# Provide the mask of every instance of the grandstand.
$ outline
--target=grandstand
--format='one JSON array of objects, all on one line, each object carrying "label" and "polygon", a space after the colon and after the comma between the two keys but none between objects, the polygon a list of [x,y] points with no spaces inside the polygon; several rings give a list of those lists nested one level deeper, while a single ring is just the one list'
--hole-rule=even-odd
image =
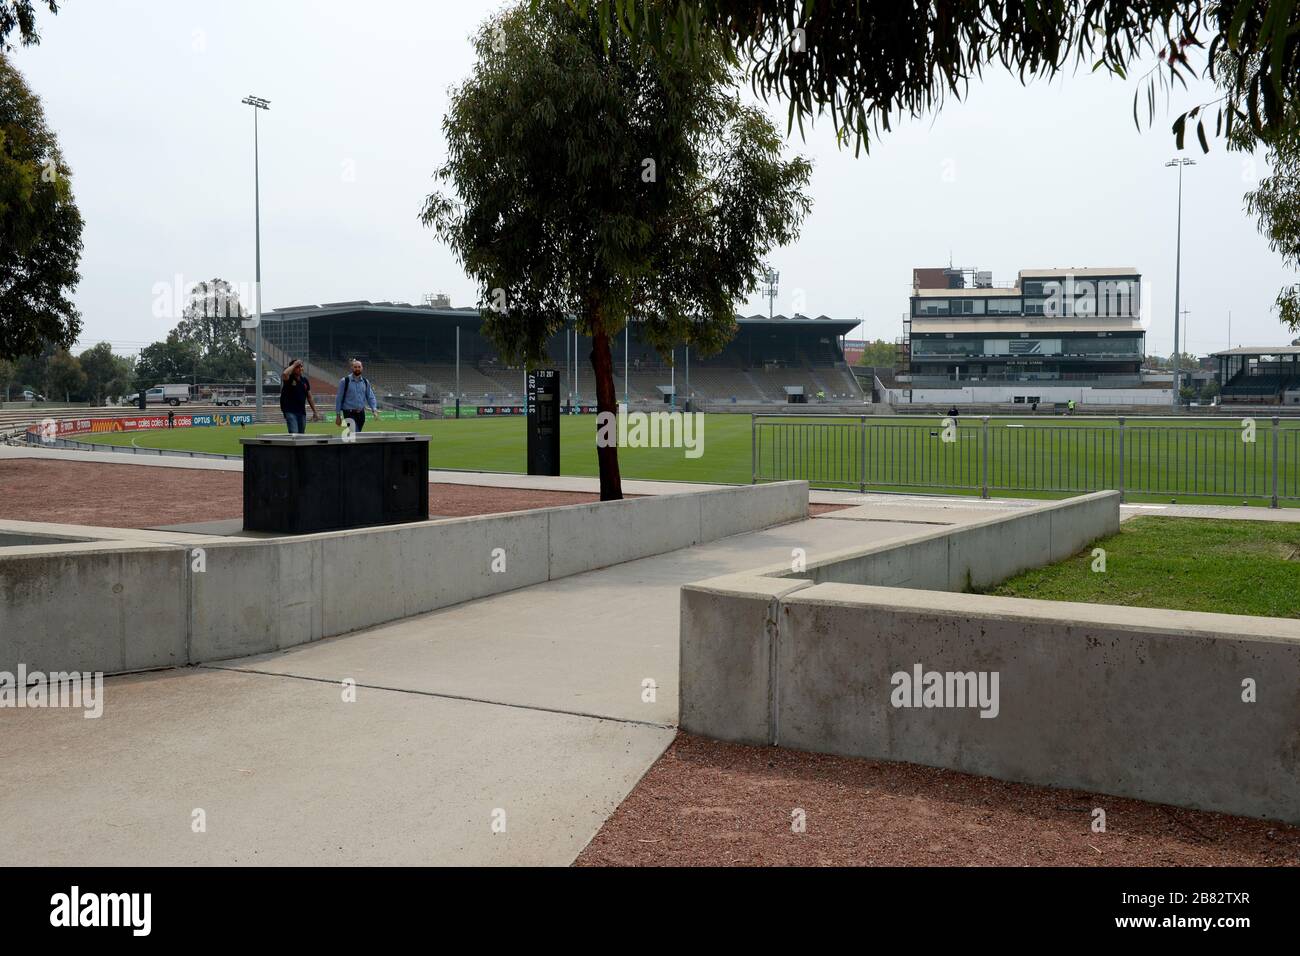
[{"label": "grandstand", "polygon": [[1213,353],[1211,358],[1217,361],[1222,400],[1227,403],[1300,404],[1300,343],[1287,346],[1265,347],[1239,347]]},{"label": "grandstand", "polygon": [[[361,358],[377,393],[389,404],[449,403],[458,395],[464,405],[516,404],[524,398],[524,369],[508,364],[482,333],[482,317],[477,309],[385,302],[354,301],[276,309],[263,315],[263,359],[273,367],[283,367],[291,357],[303,358],[319,397],[332,397],[352,358]],[[828,403],[862,403],[864,394],[844,360],[843,337],[858,324],[856,320],[755,315],[737,317],[737,334],[720,353],[703,359],[681,347],[674,350],[672,364],[639,339],[635,321],[625,348],[621,337],[614,347],[616,393],[634,403],[661,403],[674,393],[679,401],[693,396],[698,404],[747,406],[815,402],[820,392]],[[584,335],[575,340],[571,326],[548,341],[549,362],[561,373],[561,394],[583,403],[594,402],[594,381],[589,358],[592,341]],[[456,356],[459,330],[459,389]],[[575,382],[572,357],[578,356]]]}]

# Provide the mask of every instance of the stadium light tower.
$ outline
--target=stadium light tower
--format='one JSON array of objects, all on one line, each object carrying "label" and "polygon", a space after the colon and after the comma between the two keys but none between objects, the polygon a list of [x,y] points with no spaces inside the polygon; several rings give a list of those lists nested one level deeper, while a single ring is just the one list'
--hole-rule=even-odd
[{"label": "stadium light tower", "polygon": [[774,302],[777,293],[780,273],[776,270],[766,266],[763,276],[764,282],[763,295],[769,299],[769,319],[773,318]]},{"label": "stadium light tower", "polygon": [[269,100],[249,94],[240,103],[253,107],[254,122],[255,186],[255,282],[254,293],[256,324],[255,329],[255,367],[256,383],[255,400],[257,421],[261,422],[263,414],[263,354],[261,318],[260,211],[260,193],[258,143],[258,111],[269,110]]},{"label": "stadium light tower", "polygon": [[1180,402],[1179,392],[1180,372],[1179,337],[1180,302],[1181,244],[1181,211],[1183,167],[1196,164],[1194,160],[1187,158],[1176,158],[1166,162],[1165,167],[1178,167],[1178,191],[1176,247],[1176,263],[1174,319],[1173,389],[1173,405],[1176,410]]}]

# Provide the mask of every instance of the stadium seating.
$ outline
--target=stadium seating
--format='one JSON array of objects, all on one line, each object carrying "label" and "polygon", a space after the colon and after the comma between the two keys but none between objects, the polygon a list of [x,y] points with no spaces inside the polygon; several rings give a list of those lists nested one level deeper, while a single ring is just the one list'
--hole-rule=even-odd
[{"label": "stadium seating", "polygon": [[[821,367],[761,369],[746,370],[692,366],[689,373],[689,390],[700,402],[785,404],[787,386],[800,386],[811,403],[822,390],[830,402],[859,401],[863,395],[846,367]],[[367,375],[378,394],[412,398],[420,396],[423,385],[429,398],[449,398],[456,390],[457,375],[455,365],[424,364],[363,357]],[[510,404],[523,401],[523,373],[521,369],[486,365],[481,368],[462,363],[459,373],[461,401],[473,404]],[[674,372],[666,367],[632,370],[625,388],[622,364],[615,368],[615,395],[621,400],[626,394],[632,402],[661,402],[664,389],[675,383],[679,400],[688,397],[688,382],[684,365]],[[331,396],[347,368],[346,360],[313,357],[308,369],[318,394]],[[594,376],[590,367],[580,367],[577,382],[579,399],[591,403],[595,397]],[[561,395],[572,394],[571,375],[561,369]]]},{"label": "stadium seating", "polygon": [[[279,310],[264,341],[264,355],[270,364],[287,362],[283,348],[303,349],[298,335],[308,341],[307,372],[319,397],[330,400],[352,357],[360,358],[380,398],[413,407],[428,401],[448,401],[457,393],[464,404],[520,404],[525,396],[524,370],[503,361],[479,327],[479,317],[462,310],[442,310],[359,302]],[[788,403],[788,391],[801,389],[807,402],[815,403],[822,392],[829,403],[861,402],[864,392],[843,359],[839,338],[854,324],[845,320],[749,316],[738,317],[735,337],[718,353],[706,359],[688,355],[682,346],[671,352],[672,363],[635,334],[614,344],[614,394],[635,403],[662,403],[670,385],[674,386],[679,404],[692,396],[698,404],[781,405]],[[553,367],[560,371],[560,393],[590,404],[595,402],[594,374],[589,361],[591,342],[584,335],[573,341],[570,330],[557,332],[547,344]],[[568,361],[575,353],[579,358],[575,384]]]},{"label": "stadium seating", "polygon": [[1286,374],[1273,374],[1271,375],[1238,375],[1223,387],[1221,394],[1225,398],[1252,400],[1276,401],[1284,390],[1297,387],[1296,379]]}]

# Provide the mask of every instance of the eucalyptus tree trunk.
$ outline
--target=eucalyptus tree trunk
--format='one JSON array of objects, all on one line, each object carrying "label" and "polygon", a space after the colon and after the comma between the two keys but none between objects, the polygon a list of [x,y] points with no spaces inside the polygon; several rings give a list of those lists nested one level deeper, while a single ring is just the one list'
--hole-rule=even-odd
[{"label": "eucalyptus tree trunk", "polygon": [[[602,323],[593,323],[597,330],[592,337],[593,346],[591,354],[591,362],[595,378],[597,402],[597,434],[602,414],[607,412],[613,416],[617,416],[617,404],[610,339]],[[600,485],[600,497],[602,501],[619,500],[623,498],[616,445],[601,447],[598,443],[597,451]]]}]

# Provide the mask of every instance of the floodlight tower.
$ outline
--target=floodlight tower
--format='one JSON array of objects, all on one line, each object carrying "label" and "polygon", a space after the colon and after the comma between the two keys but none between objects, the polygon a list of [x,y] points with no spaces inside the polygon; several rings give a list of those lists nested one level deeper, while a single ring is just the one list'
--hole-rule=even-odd
[{"label": "floodlight tower", "polygon": [[260,195],[258,141],[258,111],[269,110],[269,100],[249,94],[240,103],[253,107],[254,122],[255,158],[255,285],[254,292],[256,324],[255,329],[255,365],[256,383],[255,400],[257,421],[261,421],[263,413],[263,352],[261,318],[260,214]]},{"label": "floodlight tower", "polygon": [[1165,163],[1165,167],[1178,167],[1178,190],[1176,248],[1176,263],[1174,320],[1173,389],[1173,404],[1176,410],[1180,403],[1179,393],[1180,371],[1179,339],[1181,252],[1181,216],[1183,167],[1196,164],[1194,160],[1187,158],[1175,158]]},{"label": "floodlight tower", "polygon": [[769,319],[773,318],[774,304],[777,294],[780,275],[778,271],[766,266],[763,277],[764,283],[762,294],[769,299]]}]

